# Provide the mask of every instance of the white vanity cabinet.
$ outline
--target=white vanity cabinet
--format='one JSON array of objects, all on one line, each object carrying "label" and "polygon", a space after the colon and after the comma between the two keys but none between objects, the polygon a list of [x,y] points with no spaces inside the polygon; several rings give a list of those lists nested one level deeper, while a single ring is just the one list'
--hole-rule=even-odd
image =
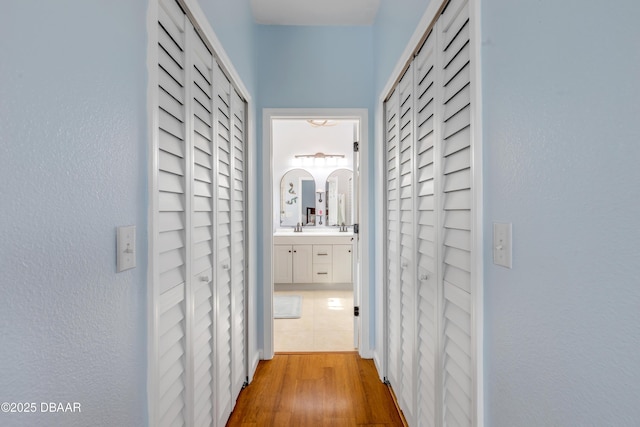
[{"label": "white vanity cabinet", "polygon": [[333,282],[338,283],[352,283],[352,245],[344,245],[333,245]]},{"label": "white vanity cabinet", "polygon": [[333,283],[333,276],[332,272],[333,268],[333,245],[325,244],[321,245],[313,245],[313,283]]},{"label": "white vanity cabinet", "polygon": [[352,261],[353,233],[333,233],[329,234],[313,233],[302,233],[296,234],[290,233],[274,234],[273,269],[274,283],[291,283],[300,284],[323,283],[352,283]]},{"label": "white vanity cabinet", "polygon": [[274,283],[293,283],[293,252],[292,245],[274,245],[273,260],[274,258],[273,271]]},{"label": "white vanity cabinet", "polygon": [[311,283],[313,275],[312,266],[312,245],[288,245],[274,244],[274,283]]},{"label": "white vanity cabinet", "polygon": [[293,253],[293,258],[292,273],[293,283],[308,283],[312,281],[312,270],[311,266],[312,258],[312,245],[302,244],[300,245],[292,245]]}]

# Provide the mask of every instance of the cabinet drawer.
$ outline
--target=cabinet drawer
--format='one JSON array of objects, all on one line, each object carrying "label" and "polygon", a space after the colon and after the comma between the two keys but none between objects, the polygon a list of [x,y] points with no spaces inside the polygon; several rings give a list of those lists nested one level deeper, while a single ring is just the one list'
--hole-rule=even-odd
[{"label": "cabinet drawer", "polygon": [[332,283],[332,266],[330,263],[322,264],[317,263],[313,265],[313,283]]},{"label": "cabinet drawer", "polygon": [[332,263],[332,245],[313,245],[313,264],[320,263]]}]

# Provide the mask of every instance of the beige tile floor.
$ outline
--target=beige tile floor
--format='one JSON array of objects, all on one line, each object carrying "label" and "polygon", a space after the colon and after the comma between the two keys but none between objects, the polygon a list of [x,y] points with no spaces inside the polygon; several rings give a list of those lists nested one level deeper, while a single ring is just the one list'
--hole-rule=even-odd
[{"label": "beige tile floor", "polygon": [[353,336],[353,292],[349,290],[308,290],[302,291],[289,290],[285,291],[275,291],[273,295],[302,295],[301,319],[274,319],[274,348],[276,352],[317,351],[354,351]]}]

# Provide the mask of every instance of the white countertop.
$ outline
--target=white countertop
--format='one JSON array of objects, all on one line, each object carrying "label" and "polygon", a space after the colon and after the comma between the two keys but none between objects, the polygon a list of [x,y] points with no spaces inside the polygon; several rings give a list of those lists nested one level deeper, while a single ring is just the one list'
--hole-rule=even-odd
[{"label": "white countertop", "polygon": [[351,237],[354,235],[353,231],[341,232],[337,230],[331,229],[321,229],[312,231],[305,229],[301,232],[294,232],[293,229],[280,229],[273,233],[273,237],[294,237],[298,236],[303,237],[319,236],[336,237]]},{"label": "white countertop", "polygon": [[353,237],[353,229],[346,231],[339,231],[338,227],[303,227],[301,232],[293,231],[293,228],[279,228],[273,233],[273,237],[348,237]]}]

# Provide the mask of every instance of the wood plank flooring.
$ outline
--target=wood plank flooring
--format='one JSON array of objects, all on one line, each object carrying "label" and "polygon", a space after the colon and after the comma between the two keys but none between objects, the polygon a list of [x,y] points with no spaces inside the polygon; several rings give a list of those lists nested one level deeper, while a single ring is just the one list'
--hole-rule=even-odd
[{"label": "wood plank flooring", "polygon": [[380,380],[372,360],[361,359],[356,352],[335,353],[277,354],[272,361],[260,361],[252,383],[240,393],[237,404],[227,424],[228,427],[285,427],[289,426],[310,427],[366,427],[403,426],[389,390]]}]

